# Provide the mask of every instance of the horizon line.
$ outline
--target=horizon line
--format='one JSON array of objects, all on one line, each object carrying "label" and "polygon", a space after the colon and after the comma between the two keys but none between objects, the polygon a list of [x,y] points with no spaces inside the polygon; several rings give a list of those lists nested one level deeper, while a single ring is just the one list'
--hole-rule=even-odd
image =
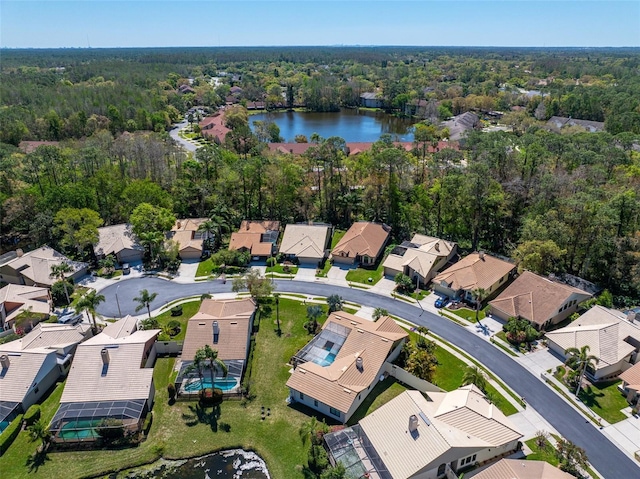
[{"label": "horizon line", "polygon": [[640,45],[605,46],[555,45],[551,46],[547,45],[416,45],[404,44],[400,45],[370,44],[338,44],[324,45],[320,44],[308,45],[297,45],[292,44],[288,45],[184,45],[162,46],[100,46],[96,47],[90,46],[56,46],[44,47],[22,46],[0,46],[1,50],[89,50],[112,49],[145,49],[202,48],[220,49],[227,48],[493,48],[497,49],[518,48],[553,49],[640,49]]}]

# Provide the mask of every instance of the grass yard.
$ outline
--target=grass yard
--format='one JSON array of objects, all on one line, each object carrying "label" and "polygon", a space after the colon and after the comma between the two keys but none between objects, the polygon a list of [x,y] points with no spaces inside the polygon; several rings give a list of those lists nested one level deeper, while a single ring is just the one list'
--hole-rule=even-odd
[{"label": "grass yard", "polygon": [[533,438],[526,441],[525,442],[528,447],[532,450],[532,454],[529,455],[525,458],[528,460],[537,460],[547,462],[552,465],[557,467],[559,465],[559,461],[556,453],[556,449],[546,440],[543,448],[539,447],[536,442],[536,438]]},{"label": "grass yard", "polygon": [[295,275],[298,271],[298,267],[296,266],[286,266],[287,270],[286,272],[285,270],[285,266],[281,264],[275,264],[277,265],[267,267],[266,269],[266,273],[270,273],[271,272],[281,274],[290,274]]},{"label": "grass yard", "polygon": [[[381,261],[376,269],[367,269],[358,267],[357,269],[353,269],[348,272],[346,276],[346,280],[348,281],[372,285],[376,284],[383,276],[384,270],[383,265],[383,261]],[[369,278],[373,278],[371,282],[368,281]]]},{"label": "grass yard", "polygon": [[331,262],[327,259],[326,259],[322,268],[319,268],[316,273],[316,277],[326,277],[328,272],[332,266]]},{"label": "grass yard", "polygon": [[600,417],[610,423],[615,423],[627,418],[620,410],[629,406],[627,401],[617,388],[621,381],[616,380],[595,385],[590,385],[580,391],[579,399]]},{"label": "grass yard", "polygon": [[329,249],[333,250],[337,244],[342,238],[346,233],[346,230],[340,230],[336,229],[334,231],[331,243],[331,248]]},{"label": "grass yard", "polygon": [[354,425],[364,417],[396,397],[409,388],[398,382],[392,377],[388,377],[384,380],[377,383],[374,388],[349,420],[347,425]]},{"label": "grass yard", "polygon": [[[452,309],[446,308],[447,311],[473,323],[475,322],[476,312],[477,311],[462,307],[464,308]],[[479,320],[483,320],[486,316],[485,311],[481,309],[478,316]]]},{"label": "grass yard", "polygon": [[198,300],[187,302],[181,304],[183,310],[181,316],[172,316],[170,309],[155,317],[160,325],[161,326],[167,325],[169,321],[176,320],[180,322],[181,326],[180,333],[171,339],[178,341],[184,340],[186,332],[187,324],[189,319],[196,314],[200,307],[201,302]]},{"label": "grass yard", "polygon": [[196,277],[205,276],[207,276],[211,274],[214,267],[216,267],[219,265],[214,265],[211,259],[212,258],[207,258],[206,260],[202,261],[198,264],[197,272],[196,273]]}]

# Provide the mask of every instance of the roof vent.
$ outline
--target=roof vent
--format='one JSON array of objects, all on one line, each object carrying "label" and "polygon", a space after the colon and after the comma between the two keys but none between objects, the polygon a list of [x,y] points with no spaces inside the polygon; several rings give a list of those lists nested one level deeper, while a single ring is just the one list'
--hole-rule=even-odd
[{"label": "roof vent", "polygon": [[363,371],[363,358],[359,356],[359,357],[356,358],[356,366],[359,371]]},{"label": "roof vent", "polygon": [[630,311],[627,315],[627,319],[630,323],[634,323],[635,319],[636,319],[636,315],[637,313],[633,311]]},{"label": "roof vent", "polygon": [[108,365],[110,360],[109,354],[107,349],[105,348],[104,347],[101,351],[101,356],[103,364],[104,365]]},{"label": "roof vent", "polygon": [[0,356],[0,364],[3,370],[4,369],[8,369],[10,365],[10,360],[8,356],[9,355],[4,354]]},{"label": "roof vent", "polygon": [[216,344],[218,343],[219,337],[219,326],[217,321],[214,321],[213,324],[213,343]]},{"label": "roof vent", "polygon": [[439,242],[436,242],[434,246],[434,249],[438,252],[440,252],[440,247]]},{"label": "roof vent", "polygon": [[413,432],[417,431],[418,426],[419,424],[418,417],[415,415],[411,415],[409,419],[409,432],[413,433]]},{"label": "roof vent", "polygon": [[484,251],[479,251],[479,253],[478,254],[480,259],[484,261],[485,257],[485,255]]},{"label": "roof vent", "polygon": [[19,248],[15,250],[17,257],[22,257],[24,255],[24,251],[20,248]]}]

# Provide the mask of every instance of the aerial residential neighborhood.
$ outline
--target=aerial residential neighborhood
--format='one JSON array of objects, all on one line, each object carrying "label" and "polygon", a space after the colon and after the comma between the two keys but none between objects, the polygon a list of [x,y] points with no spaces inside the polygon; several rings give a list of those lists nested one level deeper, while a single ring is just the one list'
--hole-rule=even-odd
[{"label": "aerial residential neighborhood", "polygon": [[638,2],[443,2],[108,2],[35,2],[2,2],[0,82],[0,479],[633,479],[640,477],[640,49]]}]

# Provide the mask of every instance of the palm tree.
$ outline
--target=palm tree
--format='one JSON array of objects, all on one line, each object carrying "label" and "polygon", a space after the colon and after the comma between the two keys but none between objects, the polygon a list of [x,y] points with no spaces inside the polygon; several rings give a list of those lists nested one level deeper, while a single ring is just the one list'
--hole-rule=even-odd
[{"label": "palm tree", "polygon": [[376,321],[382,317],[390,315],[389,314],[389,313],[386,309],[382,308],[375,308],[375,309],[372,315],[372,320]]},{"label": "palm tree", "polygon": [[226,365],[222,360],[218,359],[218,351],[213,349],[207,343],[202,349],[205,360],[208,361],[208,365],[210,370],[212,389],[215,384],[215,373],[219,368],[222,372],[222,376],[226,378],[228,374],[228,369]]},{"label": "palm tree", "polygon": [[299,434],[304,446],[310,441],[310,442],[315,445],[318,433],[319,432],[324,433],[328,432],[329,429],[327,425],[324,420],[322,422],[318,421],[316,417],[312,416],[310,420],[302,424],[299,430]]},{"label": "palm tree", "polygon": [[206,359],[204,349],[200,348],[196,352],[194,356],[193,362],[186,367],[184,371],[185,376],[189,375],[193,372],[197,372],[199,378],[200,384],[200,389],[203,389],[203,369]]},{"label": "palm tree", "polygon": [[76,305],[76,313],[78,314],[86,310],[90,315],[93,323],[94,330],[97,331],[96,313],[96,309],[99,304],[105,301],[105,296],[97,293],[95,290],[91,290],[79,299]]},{"label": "palm tree", "polygon": [[50,278],[56,278],[63,283],[67,304],[70,304],[70,300],[67,287],[66,274],[73,272],[73,268],[65,261],[51,266],[50,271]]},{"label": "palm tree", "polygon": [[148,311],[149,318],[151,318],[150,309],[150,305],[155,299],[158,293],[149,293],[147,289],[140,290],[139,297],[134,297],[133,300],[139,303],[135,310],[137,312],[146,307]]},{"label": "palm tree", "polygon": [[150,231],[138,234],[140,244],[148,249],[150,262],[153,263],[156,255],[157,248],[164,240],[164,236],[161,232],[155,231]]},{"label": "palm tree", "polygon": [[329,312],[342,311],[344,302],[342,297],[336,294],[333,295],[330,295],[327,299],[327,303],[329,307]]},{"label": "palm tree", "polygon": [[276,306],[276,310],[277,328],[277,333],[279,337],[281,335],[281,331],[279,317],[279,302],[280,294],[278,293],[274,293],[274,297]]},{"label": "palm tree", "polygon": [[309,320],[304,324],[304,328],[311,334],[315,334],[318,327],[318,323],[317,321],[323,314],[322,308],[318,305],[307,306],[307,317]]},{"label": "palm tree", "polygon": [[579,349],[575,347],[567,348],[564,353],[567,357],[566,364],[573,369],[579,371],[579,378],[575,396],[578,397],[586,370],[589,368],[595,369],[595,367],[599,362],[599,358],[593,355],[589,355],[590,346],[586,345]]},{"label": "palm tree", "polygon": [[217,235],[217,224],[210,220],[203,221],[198,227],[198,231],[204,233],[204,241],[207,248],[210,249],[211,247],[211,238],[213,238],[215,243]]},{"label": "palm tree", "polygon": [[488,293],[485,289],[481,288],[477,288],[472,291],[472,296],[476,304],[476,322],[479,322],[479,312],[482,302],[487,298],[488,294]]},{"label": "palm tree", "polygon": [[485,392],[487,381],[485,376],[482,370],[477,366],[468,366],[465,370],[463,377],[462,386],[472,384],[479,388],[481,391]]},{"label": "palm tree", "polygon": [[50,441],[51,437],[51,433],[45,422],[39,420],[27,428],[28,430],[31,441],[36,441],[40,440],[42,443],[41,445],[42,451],[46,451]]}]

